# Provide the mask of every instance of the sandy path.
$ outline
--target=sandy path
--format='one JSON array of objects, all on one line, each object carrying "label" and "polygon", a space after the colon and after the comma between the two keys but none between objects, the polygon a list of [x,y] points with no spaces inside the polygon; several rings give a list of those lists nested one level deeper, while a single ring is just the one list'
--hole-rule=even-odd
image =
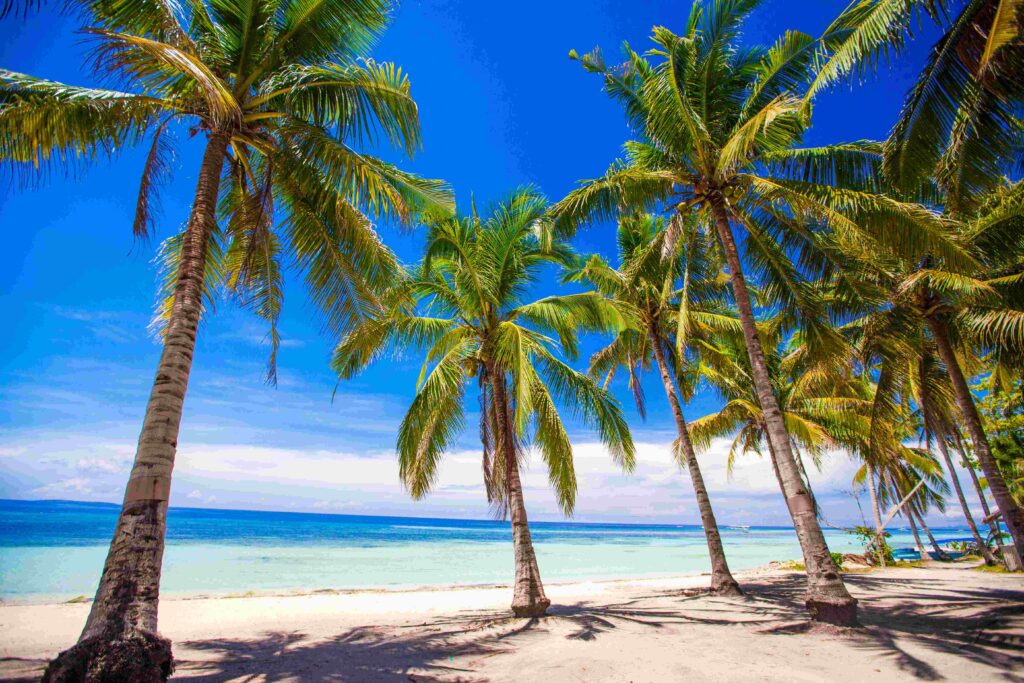
[{"label": "sandy path", "polygon": [[[670,580],[601,582],[552,586],[548,592],[556,605],[547,619],[523,622],[506,617],[507,588],[165,600],[161,607],[161,630],[174,641],[178,665],[175,681],[611,681],[888,680],[1024,681],[1024,576],[981,573],[967,567],[935,565],[927,568],[880,571],[848,577],[852,592],[862,600],[864,629],[844,633],[808,626],[799,600],[802,575],[761,571],[741,574],[747,599],[681,596],[681,588],[703,584],[707,578],[687,577]],[[38,676],[45,659],[72,642],[85,619],[86,605],[2,605],[0,613],[0,679],[28,681]]]}]

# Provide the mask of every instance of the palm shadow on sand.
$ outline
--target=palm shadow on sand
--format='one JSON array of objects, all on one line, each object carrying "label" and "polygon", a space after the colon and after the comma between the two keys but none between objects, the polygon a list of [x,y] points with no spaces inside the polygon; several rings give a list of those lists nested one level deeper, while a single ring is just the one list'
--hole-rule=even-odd
[{"label": "palm shadow on sand", "polygon": [[[488,660],[530,652],[531,643],[555,639],[598,644],[619,629],[669,638],[685,652],[690,628],[739,628],[750,638],[790,638],[813,634],[815,647],[837,638],[879,661],[888,660],[908,676],[923,680],[948,679],[942,668],[955,660],[985,667],[1008,681],[1021,681],[1024,658],[1024,590],[945,585],[919,576],[913,569],[895,576],[847,575],[846,581],[861,600],[863,629],[839,630],[809,624],[802,605],[803,577],[795,574],[744,583],[745,599],[655,592],[613,604],[576,603],[555,605],[546,619],[516,620],[503,611],[467,611],[414,624],[348,629],[328,638],[313,638],[300,630],[268,632],[256,639],[223,638],[177,642],[178,679],[203,682],[231,680],[248,681],[456,681],[473,682],[487,680]],[[45,661],[6,659],[7,680],[37,680]]]},{"label": "palm shadow on sand", "polygon": [[[846,579],[861,599],[863,629],[850,630],[816,626],[808,623],[802,603],[803,577],[796,574],[745,584],[746,598],[730,598],[672,593],[652,594],[616,604],[595,605],[585,602],[553,606],[548,617],[518,621],[503,611],[472,611],[404,626],[354,628],[327,639],[312,640],[301,632],[273,632],[255,640],[218,639],[178,643],[179,675],[184,680],[207,682],[228,680],[359,681],[485,681],[486,660],[528,650],[532,639],[564,638],[572,641],[597,642],[614,630],[623,627],[657,632],[668,629],[684,643],[688,626],[723,626],[744,628],[752,638],[792,637],[811,632],[820,637],[842,639],[876,657],[892,658],[901,671],[922,680],[941,680],[946,677],[920,652],[939,652],[1006,671],[1006,680],[1020,680],[1009,671],[1024,666],[1024,591],[961,588],[937,591],[930,581],[915,579],[909,570],[907,578],[850,576]],[[900,595],[882,594],[899,582]],[[665,607],[665,597],[675,598],[670,609]]]}]

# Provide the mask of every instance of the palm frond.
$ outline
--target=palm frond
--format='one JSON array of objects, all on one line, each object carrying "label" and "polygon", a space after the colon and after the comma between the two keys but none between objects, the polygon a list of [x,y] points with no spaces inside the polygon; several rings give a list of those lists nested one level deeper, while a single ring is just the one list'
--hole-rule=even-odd
[{"label": "palm frond", "polygon": [[140,184],[133,227],[133,233],[136,239],[146,239],[155,231],[155,220],[154,213],[157,208],[159,188],[169,182],[173,160],[173,148],[167,140],[166,124],[157,127],[152,136],[151,146],[146,159]]},{"label": "palm frond", "polygon": [[248,108],[256,108],[262,105],[277,107],[318,127],[339,126],[341,136],[360,144],[376,142],[380,130],[392,145],[404,147],[409,154],[421,145],[417,105],[412,98],[408,76],[397,65],[367,60],[357,64],[295,65],[273,76],[262,85],[265,91],[246,104]]},{"label": "palm frond", "polygon": [[464,424],[463,402],[465,382],[462,365],[476,350],[475,341],[467,340],[453,348],[437,363],[418,392],[400,425],[397,445],[401,480],[414,498],[421,498],[429,492],[436,480],[438,463],[445,450],[451,445]]},{"label": "palm frond", "polygon": [[104,156],[112,156],[126,147],[140,142],[150,128],[157,125],[157,117],[166,112],[174,112],[174,107],[157,98],[118,91],[70,86],[0,69],[0,160],[26,180],[44,175],[52,162],[67,168]]}]

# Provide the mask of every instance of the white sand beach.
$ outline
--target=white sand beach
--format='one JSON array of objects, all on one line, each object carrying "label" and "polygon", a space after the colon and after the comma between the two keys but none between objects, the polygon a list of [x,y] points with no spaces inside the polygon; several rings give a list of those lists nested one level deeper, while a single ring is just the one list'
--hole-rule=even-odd
[{"label": "white sand beach", "polygon": [[[161,631],[173,640],[177,665],[174,681],[604,681],[895,680],[1024,681],[1024,576],[981,572],[966,564],[932,566],[882,570],[847,575],[847,584],[861,601],[863,628],[849,631],[809,625],[800,601],[802,574],[765,568],[739,574],[748,596],[734,600],[691,594],[707,577],[561,584],[547,588],[553,604],[549,618],[515,621],[506,610],[510,594],[508,586],[436,590],[325,592],[307,594],[163,599],[160,610]],[[2,604],[0,608],[0,679],[36,681],[47,659],[74,642],[87,614],[88,604]]]}]

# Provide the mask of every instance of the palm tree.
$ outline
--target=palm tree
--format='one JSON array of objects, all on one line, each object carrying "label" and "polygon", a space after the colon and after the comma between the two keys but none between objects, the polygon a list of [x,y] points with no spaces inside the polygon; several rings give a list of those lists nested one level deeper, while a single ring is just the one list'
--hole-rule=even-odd
[{"label": "palm tree", "polygon": [[[1021,235],[1024,184],[1004,184],[975,209],[973,217],[962,222],[957,240],[975,257],[972,268],[964,268],[930,256],[915,260],[864,255],[851,257],[849,271],[872,287],[880,287],[888,292],[889,304],[866,316],[870,321],[851,323],[844,328],[870,330],[876,352],[889,358],[890,371],[905,376],[902,382],[913,389],[906,394],[923,411],[925,434],[943,434],[935,439],[941,453],[948,439],[960,439],[951,410],[955,403],[977,452],[977,456],[1016,545],[1024,532],[1021,514],[991,453],[967,377],[986,368],[977,358],[978,350],[989,352],[995,374],[1010,373],[1020,368],[1024,343],[1024,313],[1020,305],[1024,285],[1024,239]],[[958,492],[959,486],[951,461],[947,464]],[[973,526],[964,498],[963,503],[969,524]]]},{"label": "palm tree", "polygon": [[976,544],[986,564],[991,565],[995,564],[995,558],[978,529],[968,504],[950,453],[950,442],[958,438],[958,430],[953,412],[954,401],[951,396],[952,392],[935,356],[926,346],[917,363],[917,381],[914,387],[914,399],[919,407],[921,419],[921,431],[928,449],[934,441],[944,462],[963,514]]},{"label": "palm tree", "polygon": [[758,274],[772,281],[776,307],[793,312],[815,344],[828,344],[833,337],[824,314],[789,255],[799,254],[799,265],[825,270],[835,267],[819,244],[823,235],[841,246],[920,255],[926,247],[956,260],[960,252],[942,238],[936,216],[922,207],[893,200],[876,191],[873,172],[880,159],[877,144],[851,143],[808,149],[795,148],[809,123],[811,107],[801,91],[811,79],[821,40],[791,30],[769,49],[740,46],[738,36],[744,17],[760,3],[719,1],[696,3],[682,36],[658,26],[653,33],[654,48],[646,58],[626,47],[627,63],[609,68],[598,50],[578,58],[588,70],[601,74],[608,94],[623,104],[637,139],[626,144],[626,161],[616,162],[602,178],[586,182],[555,207],[556,228],[568,234],[585,222],[612,217],[623,206],[635,211],[662,208],[671,214],[668,226],[671,244],[685,216],[697,210],[701,227],[717,236],[727,264],[755,385],[784,494],[800,541],[808,574],[807,605],[814,619],[843,624],[856,623],[856,601],[849,595],[828,550],[809,494],[800,476],[757,333],[756,319],[734,232],[741,229],[746,237],[744,252]]},{"label": "palm tree", "polygon": [[945,497],[950,490],[942,475],[942,468],[932,453],[926,450],[903,447],[890,455],[879,474],[879,503],[883,505],[901,505],[900,510],[912,526],[916,523],[924,530],[938,560],[949,560],[947,553],[939,546],[925,520],[928,508],[934,507],[941,512],[945,510]]},{"label": "palm tree", "polygon": [[184,231],[166,241],[161,254],[167,268],[167,298],[162,307],[163,347],[122,509],[89,617],[77,645],[59,656],[47,670],[46,680],[164,680],[172,668],[170,642],[157,635],[157,606],[170,484],[184,400],[204,301],[221,285],[271,326],[272,349],[267,378],[273,380],[282,284],[282,258],[287,254],[298,266],[329,330],[338,334],[359,318],[395,261],[379,240],[366,213],[409,223],[426,206],[450,202],[441,182],[421,180],[349,146],[381,137],[410,153],[419,145],[418,116],[406,76],[394,65],[358,59],[387,25],[390,5],[384,0],[221,4],[149,2],[85,2],[94,24],[86,33],[94,43],[97,73],[123,90],[109,90],[66,85],[8,71],[0,71],[0,157],[28,180],[39,177],[51,166],[74,167],[149,138],[133,232],[144,239],[152,231],[153,192],[170,170],[167,157],[171,130],[187,126],[206,138],[193,204]]},{"label": "palm tree", "polygon": [[[880,57],[893,53],[909,34],[915,12],[924,10],[941,23],[943,30],[907,99],[885,148],[884,170],[887,181],[906,194],[919,194],[921,186],[934,179],[940,192],[934,199],[951,219],[968,222],[1001,224],[1000,239],[989,242],[996,248],[980,255],[988,267],[993,256],[1004,264],[1016,261],[1016,282],[999,283],[1016,287],[1019,300],[1021,244],[1020,189],[1008,189],[1003,177],[1012,175],[1024,151],[1024,128],[1018,115],[1024,105],[1024,39],[1024,17],[1018,0],[969,0],[958,3],[959,11],[951,14],[947,0],[872,0],[851,5],[829,29],[836,38],[823,47],[819,58],[823,63],[808,96],[850,75],[874,69]],[[935,291],[939,278],[925,274],[916,287],[927,325],[952,384],[954,396],[982,468],[1018,553],[1024,557],[1024,511],[1013,499],[998,468],[958,355],[959,333],[954,327],[966,318],[989,337],[1013,335],[1016,347],[1024,346],[1024,315],[1018,310],[988,311],[981,315],[970,315],[952,305],[948,287]],[[964,274],[935,254],[922,270],[938,269]],[[997,195],[997,204],[1017,206],[996,217],[978,218],[991,213],[992,195]],[[908,272],[920,267],[915,258]]]},{"label": "palm tree", "polygon": [[[799,334],[784,342],[780,338],[781,328],[775,324],[762,327],[761,337],[769,351],[766,357],[773,385],[799,467],[809,494],[813,496],[803,454],[808,454],[819,468],[827,449],[850,443],[867,430],[870,402],[859,389],[858,384],[830,367],[830,363],[808,357],[806,345],[800,343]],[[699,372],[702,379],[715,389],[725,402],[720,410],[694,421],[690,427],[692,437],[699,449],[709,448],[714,438],[733,437],[727,460],[727,469],[731,472],[738,454],[752,452],[760,454],[766,445],[770,449],[764,418],[752,381],[742,337],[736,334],[717,334],[705,345]]]},{"label": "palm tree", "polygon": [[[856,357],[861,377],[873,396],[866,436],[849,446],[861,455],[867,469],[859,477],[870,484],[876,519],[880,523],[874,474],[895,458],[914,458],[914,452],[902,444],[910,435],[903,426],[913,423],[913,431],[922,434],[926,453],[931,453],[934,444],[945,461],[967,522],[987,562],[994,559],[977,531],[947,448],[947,439],[955,436],[952,393],[934,354],[934,346],[924,336],[919,311],[897,292],[890,303],[844,325],[842,330],[856,347]],[[916,532],[910,506],[906,506],[905,515]],[[899,267],[889,264],[879,270],[892,272]]]},{"label": "palm tree", "polygon": [[975,349],[990,349],[994,357],[997,373],[1011,365],[1020,371],[1024,349],[1024,244],[1024,182],[997,188],[981,206],[976,206],[964,232],[982,266],[968,274],[927,261],[900,284],[904,291],[915,296],[919,310],[947,374],[956,403],[980,465],[1019,556],[1024,556],[1024,509],[1015,501],[991,448],[974,395],[969,387],[964,359],[972,356]]},{"label": "palm tree", "polygon": [[949,492],[940,467],[929,450],[907,447],[904,443],[915,429],[914,419],[900,393],[903,387],[892,376],[891,368],[883,366],[871,374],[877,374],[878,383],[871,382],[866,373],[861,376],[873,396],[868,429],[860,438],[844,444],[849,452],[862,461],[862,466],[854,473],[853,483],[866,485],[869,491],[877,532],[875,540],[880,565],[885,566],[886,562],[882,544],[884,532],[883,507],[898,505],[912,526],[916,520],[924,527],[923,516],[930,503],[936,505],[940,510],[944,509],[944,495]]},{"label": "palm tree", "polygon": [[675,334],[691,339],[714,328],[733,325],[734,318],[724,313],[721,303],[724,288],[715,259],[710,258],[699,234],[692,234],[692,239],[670,259],[661,258],[665,234],[663,219],[648,215],[620,219],[618,232],[619,270],[614,269],[598,256],[592,256],[572,279],[589,281],[598,291],[635,316],[635,326],[621,331],[610,344],[595,353],[591,359],[591,374],[604,377],[606,387],[619,366],[626,370],[640,414],[645,415],[645,401],[639,384],[638,369],[650,369],[652,356],[656,362],[679,435],[673,448],[679,462],[687,467],[694,490],[711,560],[711,592],[720,595],[742,595],[740,588],[729,569],[714,513],[680,403],[676,382],[687,388],[681,372],[686,360],[672,340]]},{"label": "palm tree", "polygon": [[598,432],[615,460],[627,471],[634,466],[634,447],[619,404],[590,378],[572,369],[552,352],[556,344],[571,357],[577,352],[577,331],[618,329],[624,324],[621,315],[596,293],[547,297],[527,303],[524,299],[544,263],[570,265],[575,257],[562,242],[550,238],[541,224],[546,208],[546,201],[532,190],[521,188],[485,217],[440,216],[432,218],[423,263],[389,292],[378,314],[353,327],[336,349],[332,365],[341,378],[350,378],[383,352],[411,347],[427,351],[416,395],[400,427],[397,445],[401,479],[415,499],[427,494],[435,481],[438,461],[463,428],[466,385],[475,377],[478,386],[485,489],[497,512],[511,517],[515,560],[515,582],[511,609],[518,618],[543,616],[550,604],[543,588],[529,529],[519,471],[531,442],[545,461],[556,499],[565,514],[573,513],[577,489],[571,443],[555,403],[555,396]]}]

